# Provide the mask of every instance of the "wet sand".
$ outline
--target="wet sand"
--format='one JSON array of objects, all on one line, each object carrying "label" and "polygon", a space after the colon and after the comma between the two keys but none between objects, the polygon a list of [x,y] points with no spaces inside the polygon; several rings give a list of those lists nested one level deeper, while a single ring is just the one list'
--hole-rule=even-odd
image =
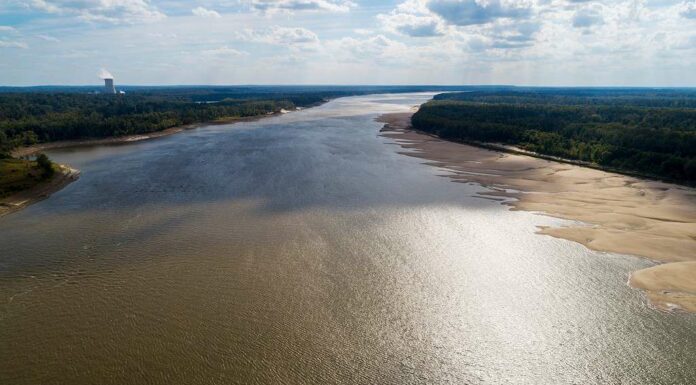
[{"label": "wet sand", "polygon": [[7,215],[22,209],[32,204],[47,198],[51,195],[79,178],[79,171],[64,165],[59,165],[60,169],[50,180],[40,183],[34,187],[2,199],[0,199],[0,217]]},{"label": "wet sand", "polygon": [[556,228],[540,228],[539,233],[578,242],[593,250],[642,256],[656,261],[659,265],[632,273],[629,282],[632,286],[644,290],[652,305],[659,310],[696,312],[696,189],[657,181],[652,181],[570,164],[555,162],[524,155],[505,153],[447,141],[411,129],[410,122],[411,113],[385,114],[377,120],[386,124],[381,134],[394,140],[406,150],[405,154],[427,160],[429,164],[453,171],[451,178],[458,182],[480,184],[495,190],[481,196],[490,199],[498,199],[517,210],[531,211],[569,220],[579,221],[578,225]]}]

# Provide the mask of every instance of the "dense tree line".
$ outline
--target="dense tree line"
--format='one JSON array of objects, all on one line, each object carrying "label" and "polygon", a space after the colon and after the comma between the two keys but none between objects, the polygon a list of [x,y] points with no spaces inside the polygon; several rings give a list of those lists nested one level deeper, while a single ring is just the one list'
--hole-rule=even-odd
[{"label": "dense tree line", "polygon": [[458,92],[435,95],[434,100],[462,100],[474,102],[494,104],[530,104],[553,105],[579,105],[653,107],[696,108],[696,90],[687,88],[683,89],[676,88],[660,89],[632,88],[527,88],[510,87],[501,89],[493,88],[489,89],[473,88],[468,92]]},{"label": "dense tree line", "polygon": [[[121,87],[128,93],[113,95],[98,94],[100,87],[64,87],[42,86],[38,87],[0,87],[0,157],[7,156],[11,149],[18,146],[44,142],[148,133],[186,124],[205,122],[222,118],[255,116],[297,107],[309,107],[337,97],[375,93],[424,91],[433,87],[417,86],[412,87],[388,86],[256,86],[234,87],[221,86],[177,87]],[[465,87],[446,87],[440,86],[433,89],[450,90],[462,89]]]},{"label": "dense tree line", "polygon": [[[258,99],[250,100],[226,99],[216,103],[197,103],[183,98],[154,95],[105,95],[83,94],[0,94],[0,153],[6,154],[16,146],[52,141],[148,133],[186,124],[209,121],[225,117],[244,117],[261,115],[283,109],[293,109],[297,105],[290,100],[282,99],[262,100]],[[320,97],[308,98],[308,103],[315,103],[322,100]]]},{"label": "dense tree line", "polygon": [[514,145],[537,153],[590,162],[610,168],[656,176],[691,184],[696,183],[696,106],[691,104],[696,98],[696,91],[685,90],[677,94],[663,95],[633,91],[629,94],[622,93],[610,94],[594,93],[590,95],[568,92],[473,92],[439,95],[436,100],[425,104],[413,118],[413,124],[417,129],[434,133],[446,139],[470,142],[495,142]]}]

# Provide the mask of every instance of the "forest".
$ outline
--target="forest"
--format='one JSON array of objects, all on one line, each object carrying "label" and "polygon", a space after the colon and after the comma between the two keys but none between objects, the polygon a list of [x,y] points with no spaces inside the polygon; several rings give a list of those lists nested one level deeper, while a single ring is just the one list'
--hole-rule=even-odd
[{"label": "forest", "polygon": [[[289,110],[316,105],[337,97],[375,93],[425,91],[427,87],[365,86],[356,87],[326,86],[276,86],[217,87],[211,86],[187,87],[123,87],[118,90],[126,90],[126,94],[99,94],[100,87],[55,87],[46,86],[25,88],[11,87],[0,87],[0,157],[7,157],[14,147],[45,142],[149,133],[187,124],[208,122],[224,118],[245,117],[263,115],[284,109]],[[435,87],[440,90],[455,90],[463,87]]]},{"label": "forest", "polygon": [[412,119],[413,126],[419,130],[435,134],[445,139],[471,143],[491,142],[511,145],[541,154],[589,162],[604,168],[689,184],[696,184],[696,89],[669,89],[663,90],[641,89],[540,89],[536,90],[498,90],[440,94],[422,106]]},{"label": "forest", "polygon": [[62,86],[0,87],[0,200],[17,192],[30,189],[49,180],[58,168],[42,153],[34,160],[11,158],[12,150],[18,147],[53,141],[99,138],[149,133],[183,125],[265,115],[285,109],[292,110],[298,107],[311,107],[338,97],[382,93],[419,92],[431,90],[450,91],[471,89],[466,87],[436,86],[212,86],[124,86],[117,89],[126,93],[102,94],[100,86]]},{"label": "forest", "polygon": [[0,94],[0,153],[7,155],[14,147],[52,141],[115,136],[147,133],[187,124],[211,121],[222,118],[255,116],[275,112],[281,109],[292,109],[322,102],[326,96],[321,94],[275,95],[263,97],[248,96],[237,98],[225,96],[217,102],[195,100],[195,94],[143,93],[109,95],[82,93],[12,93]]}]

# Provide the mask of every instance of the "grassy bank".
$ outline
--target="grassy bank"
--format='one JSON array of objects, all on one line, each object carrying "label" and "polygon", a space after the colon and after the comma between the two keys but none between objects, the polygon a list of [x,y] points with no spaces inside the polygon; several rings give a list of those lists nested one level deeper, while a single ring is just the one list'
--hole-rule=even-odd
[{"label": "grassy bank", "polygon": [[[8,197],[19,192],[31,189],[42,183],[52,178],[61,169],[56,165],[52,163],[48,165],[42,165],[36,161],[8,158],[6,159],[0,159],[0,199]],[[47,171],[49,166],[51,171]]]}]

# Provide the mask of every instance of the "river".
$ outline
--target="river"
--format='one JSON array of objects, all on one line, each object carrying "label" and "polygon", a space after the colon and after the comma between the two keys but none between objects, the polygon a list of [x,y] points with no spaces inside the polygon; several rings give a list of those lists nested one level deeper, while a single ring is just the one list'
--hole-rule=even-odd
[{"label": "river", "polygon": [[82,170],[81,178],[50,198],[0,220],[0,384],[598,384],[696,384],[696,316],[660,313],[648,307],[641,293],[626,285],[628,272],[652,265],[650,261],[630,256],[593,252],[573,242],[535,234],[537,226],[563,224],[562,220],[516,210],[476,196],[482,186],[452,182],[445,171],[403,154],[392,140],[378,136],[382,124],[373,120],[382,113],[406,111],[430,98],[430,93],[340,98],[318,107],[252,122],[199,128],[164,138],[125,145],[55,150],[48,156]]}]

